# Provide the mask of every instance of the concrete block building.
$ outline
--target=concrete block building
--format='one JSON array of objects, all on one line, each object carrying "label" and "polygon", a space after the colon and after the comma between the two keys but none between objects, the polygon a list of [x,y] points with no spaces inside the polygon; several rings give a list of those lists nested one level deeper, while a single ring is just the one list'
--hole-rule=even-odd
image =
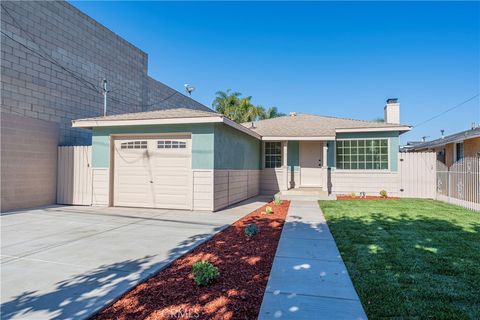
[{"label": "concrete block building", "polygon": [[1,168],[1,211],[55,203],[57,145],[91,145],[91,131],[80,128],[72,128],[70,120],[103,115],[103,99],[101,81],[107,78],[109,93],[107,115],[181,107],[206,111],[210,109],[148,76],[147,67],[148,58],[147,54],[65,1],[2,1],[1,6]]}]

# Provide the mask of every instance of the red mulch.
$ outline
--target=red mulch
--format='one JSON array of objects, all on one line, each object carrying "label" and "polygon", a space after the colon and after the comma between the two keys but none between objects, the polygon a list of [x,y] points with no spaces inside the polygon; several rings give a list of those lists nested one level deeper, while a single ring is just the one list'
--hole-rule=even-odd
[{"label": "red mulch", "polygon": [[[167,268],[145,282],[138,285],[111,305],[94,316],[95,319],[256,319],[258,314],[278,243],[289,205],[289,201],[283,201],[282,205],[277,206],[272,203],[268,204],[275,211],[272,215],[262,214],[265,210],[264,206],[245,216],[192,251],[176,260]],[[192,265],[199,260],[208,260],[219,268],[220,275],[216,282],[204,287],[200,287],[195,284],[191,273]],[[257,224],[259,230],[258,234],[248,240],[244,233],[244,226],[253,222]]]},{"label": "red mulch", "polygon": [[401,199],[398,197],[388,197],[374,196],[358,197],[353,197],[349,195],[338,195],[337,198],[337,200],[345,201],[354,200],[396,200]]}]

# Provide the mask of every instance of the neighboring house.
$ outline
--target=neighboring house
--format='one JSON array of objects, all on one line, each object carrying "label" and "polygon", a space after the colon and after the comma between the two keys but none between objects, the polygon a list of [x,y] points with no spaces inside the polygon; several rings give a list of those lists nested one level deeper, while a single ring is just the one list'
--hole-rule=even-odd
[{"label": "neighboring house", "polygon": [[433,151],[437,153],[437,159],[449,167],[465,157],[480,156],[480,127],[473,126],[472,129],[446,136],[432,141],[417,143],[405,149],[407,151],[412,152]]},{"label": "neighboring house", "polygon": [[91,145],[91,131],[71,127],[71,119],[103,115],[102,79],[107,79],[108,99],[107,114],[139,112],[180,106],[193,109],[209,111],[210,109],[148,76],[148,55],[66,2],[62,1],[1,1],[1,36],[1,211],[56,203],[57,145]]},{"label": "neighboring house", "polygon": [[409,130],[409,126],[400,124],[399,105],[396,99],[389,99],[385,107],[385,122],[375,122],[293,113],[287,116],[240,125],[217,113],[186,109],[165,110],[73,120],[73,127],[92,129],[93,205],[99,205],[168,208],[207,210],[216,210],[260,193],[269,195],[293,188],[316,188],[335,193],[364,192],[377,195],[384,188],[390,195],[398,195],[399,189],[398,159],[399,135]]}]

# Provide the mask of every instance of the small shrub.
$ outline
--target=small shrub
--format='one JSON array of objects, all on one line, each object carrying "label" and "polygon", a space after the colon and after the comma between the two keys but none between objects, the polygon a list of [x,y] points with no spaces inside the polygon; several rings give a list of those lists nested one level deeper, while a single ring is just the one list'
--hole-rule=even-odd
[{"label": "small shrub", "polygon": [[250,238],[258,233],[258,227],[254,224],[250,224],[246,226],[244,230],[245,235]]},{"label": "small shrub", "polygon": [[272,207],[268,206],[267,205],[265,213],[268,214],[273,214],[274,213]]},{"label": "small shrub", "polygon": [[387,191],[385,190],[381,190],[379,193],[381,197],[386,198],[388,197]]},{"label": "small shrub", "polygon": [[200,286],[203,286],[208,284],[214,281],[220,274],[218,268],[209,262],[207,261],[199,261],[194,264],[192,268],[195,283]]},{"label": "small shrub", "polygon": [[355,192],[353,192],[349,195],[353,198],[356,198],[357,196]]},{"label": "small shrub", "polygon": [[279,197],[275,196],[273,202],[275,205],[281,205],[282,203],[282,201]]}]

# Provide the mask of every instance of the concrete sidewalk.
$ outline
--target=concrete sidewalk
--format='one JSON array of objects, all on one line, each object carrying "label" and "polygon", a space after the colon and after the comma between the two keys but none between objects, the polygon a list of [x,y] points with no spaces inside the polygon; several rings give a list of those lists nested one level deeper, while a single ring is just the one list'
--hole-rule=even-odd
[{"label": "concrete sidewalk", "polygon": [[292,201],[277,250],[259,315],[259,319],[367,319],[366,315],[358,297],[325,219],[316,201]]},{"label": "concrete sidewalk", "polygon": [[270,198],[255,197],[218,212],[109,207],[56,206],[10,212],[0,215],[1,231],[1,294],[0,319],[85,319],[139,283],[157,272],[182,255],[198,246],[235,221],[261,206]]}]

